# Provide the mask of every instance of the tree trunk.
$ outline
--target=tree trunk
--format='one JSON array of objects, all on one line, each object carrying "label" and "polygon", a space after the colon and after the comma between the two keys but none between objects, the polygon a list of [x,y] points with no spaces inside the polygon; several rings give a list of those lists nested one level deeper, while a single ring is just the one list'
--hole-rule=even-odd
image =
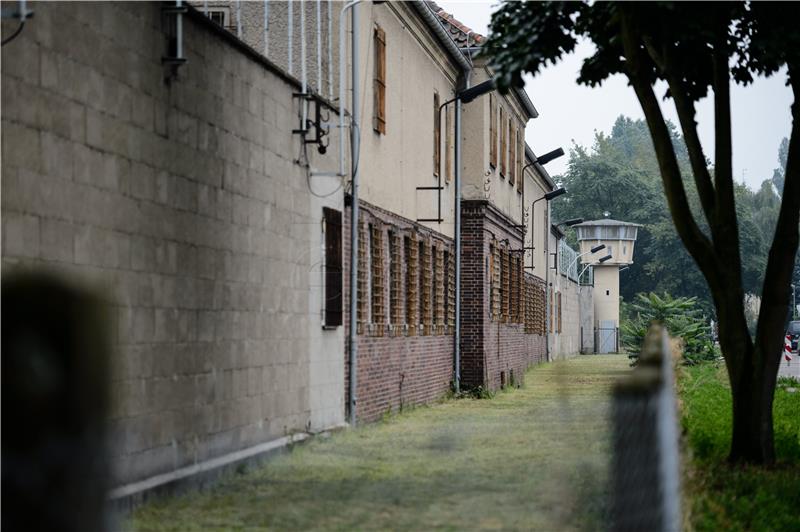
[{"label": "tree trunk", "polygon": [[[769,378],[765,373],[763,365],[750,363],[738,367],[735,373],[730,374],[733,404],[732,435],[730,453],[728,458],[730,462],[771,465],[775,460],[772,411],[775,382],[775,376]],[[736,353],[734,357],[741,356],[744,361],[752,361],[761,357],[751,347],[748,353]]]}]

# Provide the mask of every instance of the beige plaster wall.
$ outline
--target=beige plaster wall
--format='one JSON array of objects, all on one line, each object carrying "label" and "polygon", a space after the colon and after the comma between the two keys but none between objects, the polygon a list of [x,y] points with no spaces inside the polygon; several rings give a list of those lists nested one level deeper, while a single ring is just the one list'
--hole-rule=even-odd
[{"label": "beige plaster wall", "polygon": [[614,321],[615,324],[619,325],[619,271],[617,266],[603,266],[594,266],[594,296],[595,322],[599,323],[606,320]]},{"label": "beige plaster wall", "polygon": [[[363,200],[413,220],[438,217],[438,193],[430,190],[418,191],[417,187],[437,186],[439,181],[434,175],[434,91],[438,91],[441,104],[453,97],[459,71],[445,54],[411,6],[400,2],[379,4],[365,3],[360,6],[361,29],[360,77],[361,83],[361,102],[358,112],[361,135],[361,156],[359,162],[360,196]],[[373,34],[376,23],[384,30],[386,37],[386,134],[380,134],[373,130],[375,60]],[[445,112],[442,112],[441,185],[442,223],[431,222],[423,224],[449,237],[453,237],[454,217],[454,195],[453,182],[447,183],[444,174],[446,157],[454,157],[453,150],[446,151]]]},{"label": "beige plaster wall", "polygon": [[635,241],[631,240],[622,240],[616,239],[612,240],[602,239],[597,240],[584,240],[580,241],[580,253],[589,252],[591,248],[601,244],[606,244],[606,249],[595,254],[589,254],[581,258],[587,260],[583,264],[592,263],[610,253],[613,258],[603,264],[622,266],[632,264]]},{"label": "beige plaster wall", "polygon": [[[463,106],[463,132],[464,142],[463,165],[463,198],[468,199],[487,199],[516,223],[522,223],[523,196],[518,189],[516,184],[511,185],[507,176],[501,177],[499,169],[490,164],[491,133],[490,128],[490,95],[485,95]],[[524,110],[512,93],[505,95],[495,92],[496,101],[502,106],[506,115],[513,117],[523,139],[527,118]],[[470,83],[474,86],[490,78],[490,73],[482,60],[476,60]],[[500,151],[498,134],[498,157]],[[524,158],[524,152],[520,156]]]}]

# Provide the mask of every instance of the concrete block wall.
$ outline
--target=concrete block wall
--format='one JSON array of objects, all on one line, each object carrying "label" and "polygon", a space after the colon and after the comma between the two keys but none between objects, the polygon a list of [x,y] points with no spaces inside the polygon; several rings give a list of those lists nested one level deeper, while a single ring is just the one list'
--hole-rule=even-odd
[{"label": "concrete block wall", "polygon": [[[161,60],[168,50],[161,3],[36,3],[34,15],[17,39],[2,48],[2,266],[6,272],[38,266],[102,287],[116,310],[112,424],[115,484],[128,483],[293,433],[343,422],[342,329],[321,330],[319,271],[321,206],[343,207],[341,190],[323,200],[311,194],[305,168],[294,161],[301,144],[290,130],[298,124],[297,83],[233,40],[219,34],[206,19],[191,14],[184,17],[184,45],[187,62],[169,84]],[[310,154],[316,169],[333,170],[335,160]],[[314,181],[319,196],[338,188],[338,182]]]},{"label": "concrete block wall", "polygon": [[[429,403],[445,396],[452,385],[454,362],[454,332],[450,326],[430,334],[420,334],[419,330],[411,332],[401,324],[394,326],[384,325],[380,335],[375,324],[358,335],[357,388],[356,392],[358,421],[373,421],[390,412],[396,412],[404,407]],[[384,232],[383,241],[384,299],[386,307],[387,324],[390,320],[390,291],[389,240],[387,234],[390,230],[404,236],[414,235],[428,244],[433,243],[453,256],[453,244],[450,239],[408,219],[361,201],[360,215],[361,223],[373,224]],[[402,296],[401,317],[405,322],[405,305],[407,260],[401,249],[401,290]],[[345,272],[349,271],[351,209],[347,208],[345,216],[347,231],[345,237]],[[344,343],[345,397],[349,402],[349,354],[347,339]],[[349,335],[349,275],[345,275],[345,333]]]},{"label": "concrete block wall", "polygon": [[562,308],[561,312],[562,320],[562,328],[560,333],[554,334],[554,348],[551,357],[555,359],[573,357],[581,352],[581,339],[580,334],[581,322],[581,309],[579,293],[580,287],[577,283],[568,278],[564,275],[558,274]]}]

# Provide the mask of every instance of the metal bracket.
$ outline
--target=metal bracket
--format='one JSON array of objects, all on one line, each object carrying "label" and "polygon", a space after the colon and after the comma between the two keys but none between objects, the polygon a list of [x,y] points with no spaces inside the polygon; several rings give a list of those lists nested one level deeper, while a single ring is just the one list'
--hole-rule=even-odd
[{"label": "metal bracket", "polygon": [[[416,190],[424,190],[422,191],[433,190],[438,191],[438,218],[428,218],[416,219],[417,222],[433,222],[441,224],[444,220],[441,214],[441,191],[445,189],[440,184],[437,186],[428,186],[416,187]],[[439,177],[439,181],[441,184],[441,177]]]},{"label": "metal bracket", "polygon": [[[314,119],[306,119],[304,125],[301,117],[300,124],[300,128],[292,130],[292,133],[302,135],[304,144],[317,144],[317,149],[320,154],[326,154],[329,142],[325,142],[325,138],[328,134],[328,129],[325,125],[329,120],[329,114],[323,119],[322,115],[321,104],[318,98],[313,93],[293,93],[293,97],[301,99],[302,102],[311,102],[314,106]],[[305,138],[313,127],[314,132],[314,136],[310,138]]]}]

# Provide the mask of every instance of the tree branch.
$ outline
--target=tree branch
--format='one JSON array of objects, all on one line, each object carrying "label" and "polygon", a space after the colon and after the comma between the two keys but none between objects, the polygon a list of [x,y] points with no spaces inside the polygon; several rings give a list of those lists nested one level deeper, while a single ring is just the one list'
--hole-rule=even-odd
[{"label": "tree branch", "polygon": [[715,237],[714,246],[719,256],[724,256],[727,263],[726,271],[733,276],[729,279],[729,290],[738,289],[743,294],[741,278],[741,262],[738,225],[735,206],[735,195],[732,164],[731,129],[729,57],[727,45],[724,41],[726,28],[721,29],[722,36],[715,44],[712,59],[715,124],[715,187],[716,195],[715,226]]},{"label": "tree branch", "polygon": [[[658,57],[657,64],[666,78],[675,104],[684,139],[690,159],[695,183],[703,210],[713,234],[715,229],[714,223],[716,203],[715,196],[715,191],[707,165],[705,155],[697,131],[696,112],[695,103],[688,98],[684,85],[679,75],[680,67],[675,61],[674,52],[665,45]],[[648,51],[655,62],[654,50],[652,46],[648,46]]]},{"label": "tree branch", "polygon": [[624,53],[626,59],[628,74],[643,110],[653,140],[666,197],[672,218],[679,236],[687,249],[695,260],[714,291],[723,289],[712,244],[699,228],[693,218],[683,185],[671,138],[650,82],[644,73],[643,52],[632,29],[636,24],[629,14],[623,11],[621,30]]}]

